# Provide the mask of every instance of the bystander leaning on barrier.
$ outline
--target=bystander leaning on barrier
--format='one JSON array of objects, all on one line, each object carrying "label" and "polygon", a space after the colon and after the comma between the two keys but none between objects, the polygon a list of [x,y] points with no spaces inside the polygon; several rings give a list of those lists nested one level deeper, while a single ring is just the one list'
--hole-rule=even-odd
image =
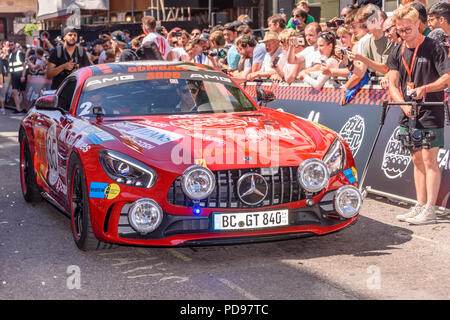
[{"label": "bystander leaning on barrier", "polygon": [[321,90],[323,86],[330,76],[322,72],[322,68],[327,68],[331,69],[339,67],[339,62],[335,54],[336,38],[334,34],[330,32],[326,32],[319,35],[317,42],[319,51],[321,55],[319,59],[315,60],[312,67],[301,71],[298,78],[301,80],[303,80],[317,90]]},{"label": "bystander leaning on barrier", "polygon": [[267,32],[264,37],[263,41],[266,47],[266,54],[262,63],[261,68],[259,71],[251,73],[246,78],[251,81],[258,78],[270,78],[274,74],[276,74],[275,67],[277,64],[280,69],[284,68],[286,61],[281,55],[283,51],[279,41],[278,34],[274,32]]},{"label": "bystander leaning on barrier", "polygon": [[387,17],[386,13],[380,10],[374,4],[369,4],[359,11],[356,19],[358,22],[366,26],[369,36],[363,45],[361,53],[357,53],[349,52],[349,58],[363,63],[357,66],[355,72],[359,72],[360,76],[364,74],[368,68],[380,77],[385,75],[390,70],[386,65],[387,59],[392,48],[393,44],[388,38],[384,36],[383,25]]},{"label": "bystander leaning on barrier", "polygon": [[242,56],[244,67],[242,71],[233,73],[232,76],[234,80],[241,83],[246,81],[248,75],[256,72],[260,70],[266,53],[266,48],[264,43],[259,43],[250,35],[242,35],[236,39],[236,46],[238,53]]},{"label": "bystander leaning on barrier", "polygon": [[[287,54],[287,63],[292,64],[300,64],[299,71],[312,67],[314,61],[320,58],[320,53],[318,49],[317,43],[318,37],[321,32],[320,26],[317,22],[313,22],[306,27],[305,32],[305,38],[307,43],[307,47],[299,53],[295,53],[292,46],[296,44],[291,42],[291,45]],[[299,75],[297,73],[296,77]]]},{"label": "bystander leaning on barrier", "polygon": [[[417,10],[410,6],[403,6],[394,11],[393,18],[396,24],[397,31],[404,40],[402,45],[394,47],[388,59],[389,75],[389,93],[394,102],[410,101],[414,99],[427,102],[444,102],[444,91],[448,86],[450,75],[450,64],[447,54],[437,42],[423,35],[419,30],[420,23]],[[412,224],[423,224],[436,223],[435,205],[437,200],[441,179],[441,173],[437,159],[439,149],[444,147],[444,108],[422,106],[417,115],[413,114],[411,104],[402,106],[403,112],[399,120],[400,126],[400,134],[409,134],[408,119],[412,117],[416,117],[416,128],[425,132],[433,132],[436,137],[427,144],[423,144],[415,149],[403,142],[404,147],[410,149],[414,168],[414,177],[417,199],[417,205],[413,207],[411,211],[403,215],[396,216],[398,220],[408,222]]]},{"label": "bystander leaning on barrier", "polygon": [[[290,54],[297,54],[303,51],[305,47],[306,42],[305,38],[303,34],[299,34],[293,29],[286,29],[280,33],[280,41],[283,51],[282,55],[283,55],[285,60],[287,60],[287,55],[290,49],[293,52]],[[272,75],[271,79],[275,81],[284,81],[290,84],[295,80],[299,72],[301,65],[299,64],[291,64],[286,62],[285,66],[281,69],[277,64],[275,67],[276,74]]]},{"label": "bystander leaning on barrier", "polygon": [[326,66],[322,67],[322,72],[327,75],[331,77],[340,77],[347,78],[350,73],[349,69],[346,67],[349,63],[348,53],[352,51],[354,47],[353,36],[348,27],[346,26],[342,26],[338,28],[336,34],[340,40],[340,46],[337,45],[335,49],[335,54],[341,62],[337,68],[333,68]]}]

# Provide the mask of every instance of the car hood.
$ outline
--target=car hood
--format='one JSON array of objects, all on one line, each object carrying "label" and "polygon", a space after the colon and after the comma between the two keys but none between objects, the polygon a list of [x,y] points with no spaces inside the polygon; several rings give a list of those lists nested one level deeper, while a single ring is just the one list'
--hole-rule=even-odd
[{"label": "car hood", "polygon": [[106,118],[96,125],[101,129],[108,132],[116,138],[114,150],[128,154],[137,152],[140,159],[189,165],[196,164],[208,165],[211,169],[219,170],[224,164],[228,167],[280,166],[297,165],[306,158],[323,156],[334,137],[335,133],[317,125],[299,118],[293,115],[269,109],[264,108],[258,111],[242,113],[204,114],[157,116],[150,116],[130,118]]}]

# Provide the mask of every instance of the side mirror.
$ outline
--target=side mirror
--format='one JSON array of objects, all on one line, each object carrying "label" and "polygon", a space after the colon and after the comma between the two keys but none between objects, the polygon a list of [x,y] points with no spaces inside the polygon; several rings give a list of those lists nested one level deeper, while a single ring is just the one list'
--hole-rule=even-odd
[{"label": "side mirror", "polygon": [[35,105],[36,109],[56,109],[54,110],[59,109],[58,106],[58,97],[56,94],[52,94],[50,95],[42,96],[36,100]]},{"label": "side mirror", "polygon": [[276,99],[275,95],[272,91],[261,89],[257,89],[257,100],[260,106],[263,102],[265,104],[269,102],[273,101]]}]

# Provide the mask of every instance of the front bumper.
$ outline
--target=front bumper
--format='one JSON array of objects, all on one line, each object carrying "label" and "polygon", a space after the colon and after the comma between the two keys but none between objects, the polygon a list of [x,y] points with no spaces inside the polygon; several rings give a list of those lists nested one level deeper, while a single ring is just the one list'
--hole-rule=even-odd
[{"label": "front bumper", "polygon": [[[289,208],[289,222],[287,226],[243,230],[223,231],[215,231],[213,225],[213,213],[225,212],[218,209],[212,211],[207,215],[180,215],[164,212],[164,217],[160,226],[153,232],[146,234],[141,234],[135,231],[128,222],[128,209],[132,203],[115,204],[110,209],[104,224],[102,240],[110,242],[133,245],[156,246],[201,245],[219,244],[242,243],[269,241],[294,238],[315,235],[322,235],[340,230],[356,222],[358,215],[350,219],[343,219],[335,212],[333,201],[335,191],[331,191],[323,196],[320,202],[308,207],[304,201],[297,202],[297,206]],[[262,212],[261,208],[253,210],[245,210],[245,212]],[[275,210],[271,207],[265,207],[266,211]]]}]

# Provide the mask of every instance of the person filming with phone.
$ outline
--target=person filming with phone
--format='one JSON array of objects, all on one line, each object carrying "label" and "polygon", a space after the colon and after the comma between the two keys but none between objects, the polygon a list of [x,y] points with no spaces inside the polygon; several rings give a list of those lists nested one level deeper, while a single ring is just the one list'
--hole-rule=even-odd
[{"label": "person filming with phone", "polygon": [[[389,55],[387,63],[390,70],[388,74],[389,82],[389,92],[393,101],[401,103],[406,101],[429,102],[444,102],[444,91],[450,84],[450,64],[447,54],[439,44],[431,38],[423,36],[419,30],[420,23],[418,10],[410,6],[402,6],[395,10],[393,16],[397,31],[403,40],[402,44],[394,47]],[[444,132],[445,112],[444,107],[422,105],[419,109],[412,103],[401,105],[402,111],[399,120],[399,137],[408,137],[408,139],[400,139],[403,146],[411,152],[414,169],[414,180],[417,199],[417,203],[408,213],[396,216],[399,221],[404,221],[417,225],[436,223],[435,205],[437,200],[441,179],[441,173],[437,158],[439,149],[444,147]],[[410,128],[411,118],[416,123],[414,128]],[[416,141],[412,144],[408,142]]]},{"label": "person filming with phone", "polygon": [[51,90],[57,89],[67,76],[78,69],[90,65],[91,63],[86,52],[81,47],[77,46],[78,37],[78,33],[76,29],[71,27],[65,27],[63,34],[64,46],[57,46],[52,52],[49,58],[46,75],[48,79],[52,79]]}]

